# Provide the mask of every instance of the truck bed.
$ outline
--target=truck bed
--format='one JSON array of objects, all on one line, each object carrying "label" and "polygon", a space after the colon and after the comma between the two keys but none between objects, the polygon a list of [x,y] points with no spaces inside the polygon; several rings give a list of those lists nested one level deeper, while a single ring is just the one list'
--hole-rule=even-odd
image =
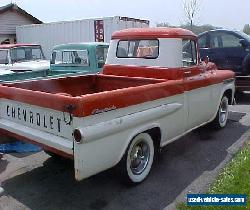
[{"label": "truck bed", "polygon": [[183,91],[180,85],[177,85],[182,81],[168,81],[161,79],[137,78],[132,78],[121,76],[95,75],[85,75],[81,76],[52,79],[33,81],[28,81],[20,83],[5,84],[4,83],[0,89],[1,98],[20,102],[26,104],[42,107],[64,112],[69,112],[73,114],[73,116],[80,117],[91,115],[106,110],[120,108],[162,98],[180,93]]}]

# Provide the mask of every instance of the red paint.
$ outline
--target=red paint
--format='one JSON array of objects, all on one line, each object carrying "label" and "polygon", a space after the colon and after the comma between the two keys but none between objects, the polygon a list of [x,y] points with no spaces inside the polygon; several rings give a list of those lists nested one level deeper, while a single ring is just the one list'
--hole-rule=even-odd
[{"label": "red paint", "polygon": [[94,23],[94,30],[95,38],[95,42],[104,42],[104,24],[103,20],[95,20]]},{"label": "red paint", "polygon": [[156,67],[136,66],[132,66],[112,65],[107,65],[109,64],[105,65],[103,70],[103,74],[108,75],[126,76],[129,77],[136,77],[151,78],[162,79],[166,80],[166,79],[170,80],[181,79],[183,78],[183,70],[179,68],[175,68],[171,69],[162,67]]},{"label": "red paint", "polygon": [[[235,77],[232,71],[214,71],[212,74],[210,70],[202,74],[201,67],[197,66],[191,68],[179,69],[167,69],[136,67],[106,66],[104,70],[105,74],[117,74],[120,76],[112,75],[89,75],[74,77],[25,82],[8,85],[3,85],[0,89],[0,97],[38,106],[65,112],[69,112],[65,106],[70,105],[76,106],[72,113],[76,117],[81,117],[91,115],[96,109],[101,110],[114,107],[117,108],[122,108],[175,95],[188,91],[223,82],[223,80]],[[184,72],[190,72],[188,76],[184,76]]]},{"label": "red paint", "polygon": [[[56,110],[65,112],[69,112],[65,106],[72,105],[76,107],[72,112],[73,116],[80,117],[90,115],[96,109],[105,109],[114,106],[118,108],[124,107],[149,100],[156,97],[153,95],[159,95],[153,93],[149,88],[155,86],[152,84],[164,82],[165,80],[152,79],[146,78],[133,78],[105,75],[87,75],[83,76],[73,77],[55,79],[25,82],[1,86],[0,91],[0,97],[7,99]],[[170,94],[168,89],[166,95],[170,95],[176,92],[174,89]],[[144,92],[142,97],[140,96],[141,92]],[[127,91],[123,91],[125,87]]]},{"label": "red paint", "polygon": [[188,30],[187,30],[180,28],[171,28],[163,27],[160,27],[156,28],[134,28],[122,30],[118,31],[113,33],[112,38],[113,39],[119,39],[123,40],[130,39],[128,40],[135,39],[148,39],[167,38],[179,38],[188,39],[197,40],[197,38],[195,34]]},{"label": "red paint", "polygon": [[33,44],[2,44],[4,45],[0,45],[0,49],[8,49],[18,47],[24,47],[35,46],[39,46],[41,45]]}]

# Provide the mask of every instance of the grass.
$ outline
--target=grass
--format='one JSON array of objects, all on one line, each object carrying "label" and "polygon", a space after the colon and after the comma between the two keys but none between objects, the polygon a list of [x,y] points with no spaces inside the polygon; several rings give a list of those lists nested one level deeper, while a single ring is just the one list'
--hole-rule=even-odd
[{"label": "grass", "polygon": [[250,142],[248,142],[246,146],[239,152],[237,154],[227,166],[223,170],[207,192],[209,194],[247,194],[247,207],[234,207],[224,206],[219,207],[212,206],[204,207],[198,206],[200,207],[187,207],[185,203],[179,204],[177,208],[179,210],[198,210],[202,209],[209,210],[225,210],[250,209]]}]

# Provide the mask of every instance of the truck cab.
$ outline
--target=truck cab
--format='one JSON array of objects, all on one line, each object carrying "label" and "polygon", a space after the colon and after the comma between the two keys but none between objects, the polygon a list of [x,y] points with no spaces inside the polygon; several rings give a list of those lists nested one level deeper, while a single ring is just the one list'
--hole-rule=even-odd
[{"label": "truck cab", "polygon": [[175,118],[175,129],[169,129],[167,135],[170,137],[181,135],[182,133],[199,126],[206,121],[213,118],[215,113],[214,110],[218,110],[218,102],[223,96],[223,94],[227,94],[229,104],[233,102],[234,94],[234,80],[233,76],[230,80],[225,80],[225,83],[217,84],[217,79],[227,73],[234,75],[232,72],[223,71],[219,72],[216,66],[212,63],[208,63],[200,61],[199,50],[197,44],[197,36],[190,31],[178,28],[174,29],[170,28],[151,28],[147,29],[127,29],[114,33],[111,42],[106,64],[103,71],[104,74],[134,77],[143,77],[160,79],[164,79],[168,81],[179,81],[184,93],[178,102],[186,105],[182,118]]},{"label": "truck cab", "polygon": [[96,73],[100,71],[105,63],[109,46],[109,44],[107,43],[93,42],[95,43],[89,42],[91,43],[85,43],[65,44],[59,45],[54,47],[52,51],[52,57],[50,65],[50,71],[54,71],[81,72]]}]

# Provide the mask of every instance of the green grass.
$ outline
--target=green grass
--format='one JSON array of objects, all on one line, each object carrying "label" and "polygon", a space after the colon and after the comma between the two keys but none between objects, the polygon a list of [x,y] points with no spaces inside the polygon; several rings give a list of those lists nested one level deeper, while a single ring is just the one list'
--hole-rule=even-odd
[{"label": "green grass", "polygon": [[177,210],[198,210],[202,209],[209,210],[225,210],[250,209],[250,142],[248,142],[246,146],[239,152],[237,154],[227,166],[223,170],[219,175],[215,182],[211,186],[207,193],[212,194],[247,194],[247,207],[229,207],[225,206],[217,207],[213,206],[205,207],[187,207],[185,203],[178,205]]}]

